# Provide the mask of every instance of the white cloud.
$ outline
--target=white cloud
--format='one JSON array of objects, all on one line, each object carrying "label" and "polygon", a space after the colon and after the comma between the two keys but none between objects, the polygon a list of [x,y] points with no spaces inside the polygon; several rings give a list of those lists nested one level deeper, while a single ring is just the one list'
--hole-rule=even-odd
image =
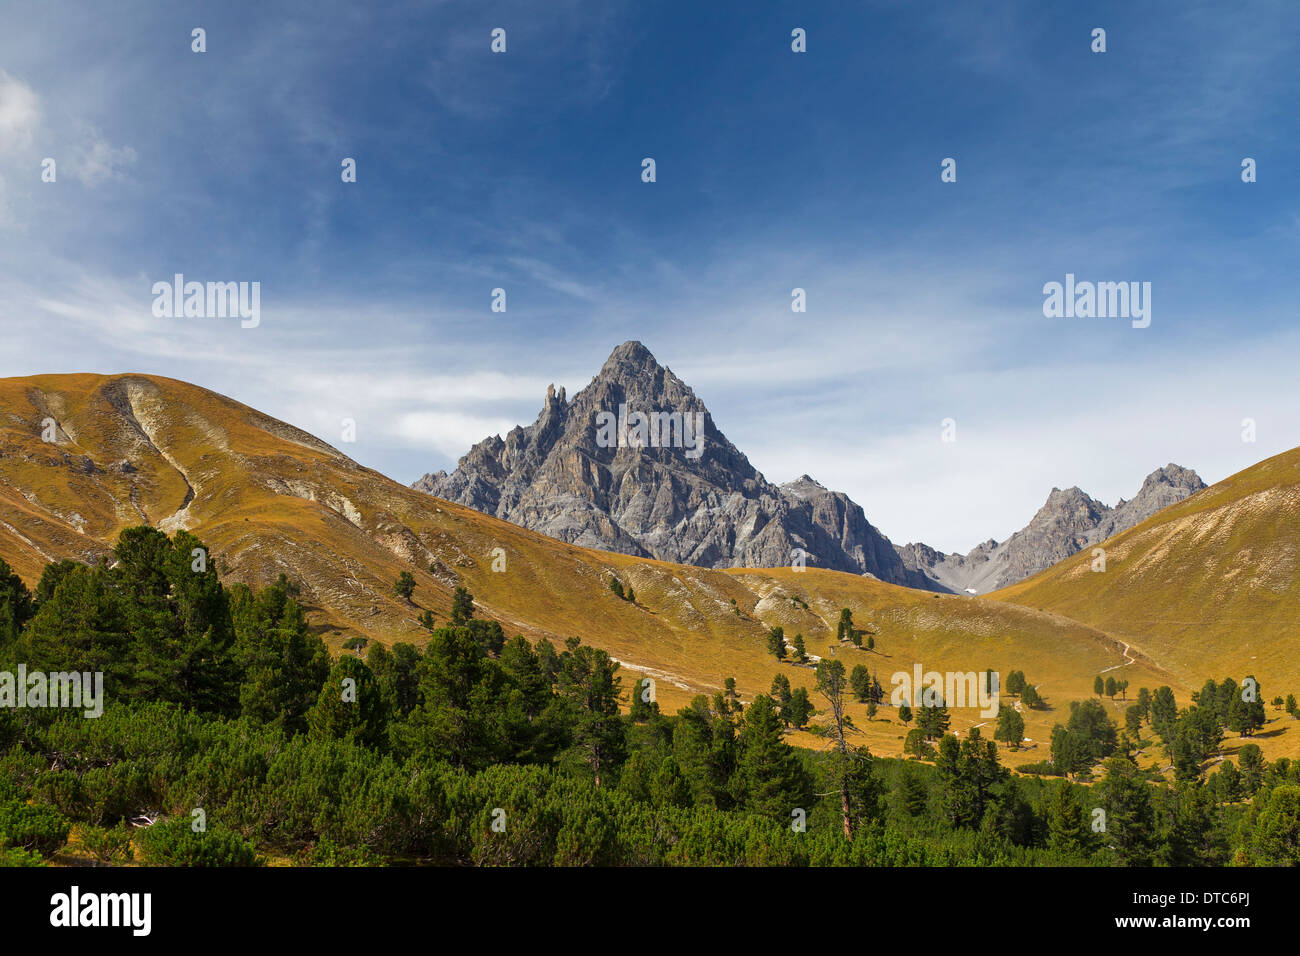
[{"label": "white cloud", "polygon": [[39,100],[34,91],[26,84],[0,69],[0,152],[15,152],[26,148],[31,145],[40,120]]},{"label": "white cloud", "polygon": [[393,433],[412,447],[427,447],[454,460],[459,458],[473,445],[491,435],[503,435],[518,424],[506,418],[491,418],[469,413],[445,410],[405,412],[397,415],[393,423]]},{"label": "white cloud", "polygon": [[69,164],[73,176],[87,187],[93,187],[107,181],[123,179],[125,168],[135,161],[137,155],[131,146],[115,147],[97,134],[93,134],[91,142],[78,148],[73,162]]},{"label": "white cloud", "polygon": [[[943,551],[965,551],[991,536],[1000,540],[1026,524],[1053,488],[1075,486],[1113,507],[1120,497],[1132,498],[1148,473],[1171,462],[1195,469],[1208,484],[1300,444],[1300,390],[1279,388],[1300,345],[1300,333],[1266,342],[1246,342],[1205,357],[1169,358],[1156,368],[1139,358],[1103,366],[1068,361],[1009,369],[994,377],[984,370],[937,381],[930,386],[957,422],[957,442],[940,442],[940,415],[921,416],[903,407],[854,423],[846,414],[829,424],[827,407],[727,432],[771,481],[786,481],[805,471],[829,487],[849,494],[896,544],[920,540]],[[1241,420],[1247,416],[1258,420],[1258,443],[1241,441]],[[902,428],[881,429],[891,417]]]}]

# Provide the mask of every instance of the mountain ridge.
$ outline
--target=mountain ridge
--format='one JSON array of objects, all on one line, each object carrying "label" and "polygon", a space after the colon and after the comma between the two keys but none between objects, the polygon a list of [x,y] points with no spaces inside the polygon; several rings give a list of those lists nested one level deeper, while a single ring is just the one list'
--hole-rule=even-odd
[{"label": "mountain ridge", "polygon": [[1095,565],[1089,554],[1078,554],[990,595],[990,599],[1019,603],[1084,621],[1144,648],[1176,674],[1187,676],[1203,669],[1206,656],[1239,682],[1254,672],[1270,674],[1284,686],[1264,687],[1264,697],[1292,690],[1300,679],[1300,657],[1295,652],[1295,622],[1300,619],[1300,447],[1259,462],[1107,539],[1104,566]]},{"label": "mountain ridge", "polygon": [[1148,474],[1134,499],[1121,499],[1112,509],[1075,486],[1064,490],[1053,487],[1046,500],[1027,525],[1000,543],[991,538],[964,554],[946,554],[918,542],[896,547],[908,568],[920,572],[938,587],[982,594],[1015,584],[1069,557],[1133,527],[1167,507],[1184,500],[1207,487],[1196,471],[1171,463]]},{"label": "mountain ridge", "polygon": [[[920,543],[897,545],[870,523],[862,507],[845,494],[828,489],[806,473],[779,486],[768,481],[720,431],[702,400],[638,340],[618,345],[589,384],[571,399],[551,385],[535,422],[477,442],[449,475],[444,471],[423,475],[411,487],[580,546],[706,567],[781,567],[797,563],[800,550],[807,565],[868,575],[890,583],[945,593],[983,593],[1014,583],[1120,531],[1205,487],[1197,473],[1172,463],[1149,474],[1134,499],[1109,507],[1076,488],[1055,489],[1027,526],[1000,543],[991,538],[965,555],[945,554]],[[697,460],[675,447],[623,441],[628,410],[700,418],[703,446]],[[601,419],[617,419],[617,442],[603,446],[597,441]]]}]

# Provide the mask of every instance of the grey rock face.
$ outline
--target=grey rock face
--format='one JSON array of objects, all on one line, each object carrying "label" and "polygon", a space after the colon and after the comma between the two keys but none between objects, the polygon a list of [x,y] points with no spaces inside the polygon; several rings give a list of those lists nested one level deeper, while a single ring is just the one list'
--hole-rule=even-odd
[{"label": "grey rock face", "polygon": [[1159,511],[1183,500],[1207,486],[1195,471],[1171,463],[1147,476],[1137,495],[1130,501],[1121,500],[1093,533],[1090,543],[1096,543],[1140,523]]},{"label": "grey rock face", "polygon": [[944,554],[923,544],[909,544],[897,549],[907,569],[924,574],[931,589],[985,593],[1014,583],[1040,571],[1086,547],[1090,547],[1136,525],[1162,509],[1181,501],[1207,486],[1194,471],[1172,464],[1150,474],[1133,500],[1119,502],[1113,509],[1095,500],[1076,487],[1063,491],[1053,488],[1047,500],[1027,526],[1000,544],[991,539],[966,554]]},{"label": "grey rock face", "polygon": [[[806,475],[779,488],[766,480],[722,434],[698,396],[637,341],[617,347],[594,379],[571,400],[551,386],[535,423],[512,429],[504,439],[493,436],[472,447],[452,473],[427,474],[412,487],[577,545],[707,567],[775,567],[791,565],[794,548],[807,552],[807,566],[869,574],[891,583],[926,586],[926,575],[907,568],[889,540],[868,522],[861,508],[844,494],[828,490]],[[636,443],[634,412],[680,414],[684,422],[703,421],[703,448],[692,443],[690,430],[666,432],[663,442]],[[627,419],[628,431],[608,425],[609,418]]]}]

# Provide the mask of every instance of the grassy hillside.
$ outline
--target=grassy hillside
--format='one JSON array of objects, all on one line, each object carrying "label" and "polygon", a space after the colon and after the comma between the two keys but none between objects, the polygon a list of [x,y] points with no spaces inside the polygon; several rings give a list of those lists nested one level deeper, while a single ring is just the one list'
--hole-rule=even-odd
[{"label": "grassy hillside", "polygon": [[1104,542],[1106,570],[1093,573],[1091,552],[1080,553],[1031,578],[993,594],[995,599],[1063,614],[1102,629],[1134,645],[1188,682],[1202,677],[1208,664],[1238,680],[1255,671],[1264,682],[1266,695],[1300,689],[1300,579],[1297,575],[1297,552],[1300,548],[1300,449],[1295,449],[1242,471]]},{"label": "grassy hillside", "polygon": [[[1300,691],[1300,580],[1297,576],[1297,551],[1300,547],[1300,449],[1293,449],[1234,475],[1104,542],[1105,571],[1092,571],[1092,551],[1084,551],[1029,579],[990,595],[992,599],[1061,614],[1106,631],[1167,668],[1180,682],[1199,685],[1206,676],[1243,678],[1253,673],[1260,680],[1265,699]],[[1269,705],[1270,726],[1258,741],[1268,754],[1294,753],[1294,744],[1278,738],[1295,723]]]},{"label": "grassy hillside", "polygon": [[[1129,660],[1121,652],[1134,630],[1112,626],[1123,617],[1079,623],[1048,601],[995,601],[911,590],[844,573],[792,569],[715,571],[578,548],[404,487],[363,466],[310,435],[215,393],[161,377],[70,375],[0,380],[0,553],[32,584],[47,561],[64,555],[87,561],[104,552],[122,528],[148,521],[166,530],[186,528],[202,537],[230,578],[263,587],[283,572],[300,584],[313,621],[337,651],[347,637],[423,642],[416,616],[426,607],[445,622],[456,585],[471,589],[483,614],[501,621],[507,632],[560,641],[571,634],[608,651],[630,670],[655,676],[661,707],[670,711],[734,675],[743,698],[766,691],[778,669],[811,689],[812,668],[778,663],[766,652],[766,630],[776,624],[804,634],[811,655],[840,655],[849,667],[864,662],[890,691],[890,675],[920,662],[926,670],[1023,670],[1054,709],[1027,714],[1027,737],[1043,742],[1070,700],[1088,696],[1095,673],[1119,667],[1135,689],[1169,682],[1185,701],[1188,687],[1223,671],[1219,650],[1203,645],[1204,656],[1166,654],[1143,631]],[[865,742],[878,753],[899,753],[905,731],[888,706],[870,723],[859,705],[854,712]],[[874,653],[833,640],[840,607],[850,607],[858,624],[875,634]],[[1263,656],[1256,666],[1266,687],[1279,685],[1286,662]],[[413,605],[392,594],[392,582],[405,569],[418,580]],[[954,713],[953,728],[961,731],[987,719],[971,709]],[[608,587],[613,576],[635,589],[636,603],[620,600]],[[1011,758],[1011,762],[1047,759],[1044,745]],[[58,424],[56,442],[42,441],[42,421]]]}]

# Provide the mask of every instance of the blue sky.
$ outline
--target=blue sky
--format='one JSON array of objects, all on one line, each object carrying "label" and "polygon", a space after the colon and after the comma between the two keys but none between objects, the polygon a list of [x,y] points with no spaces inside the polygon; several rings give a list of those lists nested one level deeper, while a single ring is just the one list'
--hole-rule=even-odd
[{"label": "blue sky", "polygon": [[[1169,460],[1195,468],[1210,482],[1300,443],[1297,301],[1300,7],[1292,2],[1013,3],[490,3],[84,3],[13,0],[0,9],[0,375],[79,371],[156,373],[197,382],[306,428],[402,482],[447,467],[477,439],[534,419],[550,381],[576,392],[621,341],[638,338],[703,397],[720,428],[774,482],[807,473],[852,495],[890,538],[960,551],[1023,526],[1053,487],[1077,485],[1112,504]],[[151,285],[180,271],[190,279],[261,282],[262,323],[153,317]],[[1152,283],[1152,322],[1044,318],[1042,286],[1069,273],[1084,279]],[[340,443],[341,419],[357,420],[357,443]],[[793,287],[807,290],[808,313],[790,312]],[[342,158],[357,159],[357,183],[340,182]],[[190,52],[192,28],[207,30],[207,53]],[[1107,30],[1107,53],[1090,52],[1092,28]],[[944,157],[957,159],[957,183],[939,181]],[[493,28],[507,30],[507,53],[489,51]],[[507,289],[508,312],[489,310],[494,287]],[[57,182],[40,182],[42,158],[57,160]],[[1258,182],[1241,182],[1242,158],[1257,160]],[[641,159],[656,159],[657,183],[641,182]],[[790,51],[793,28],[807,30],[807,53]],[[944,418],[957,421],[957,442],[940,442]],[[1246,417],[1257,421],[1257,442],[1240,439]]]}]

